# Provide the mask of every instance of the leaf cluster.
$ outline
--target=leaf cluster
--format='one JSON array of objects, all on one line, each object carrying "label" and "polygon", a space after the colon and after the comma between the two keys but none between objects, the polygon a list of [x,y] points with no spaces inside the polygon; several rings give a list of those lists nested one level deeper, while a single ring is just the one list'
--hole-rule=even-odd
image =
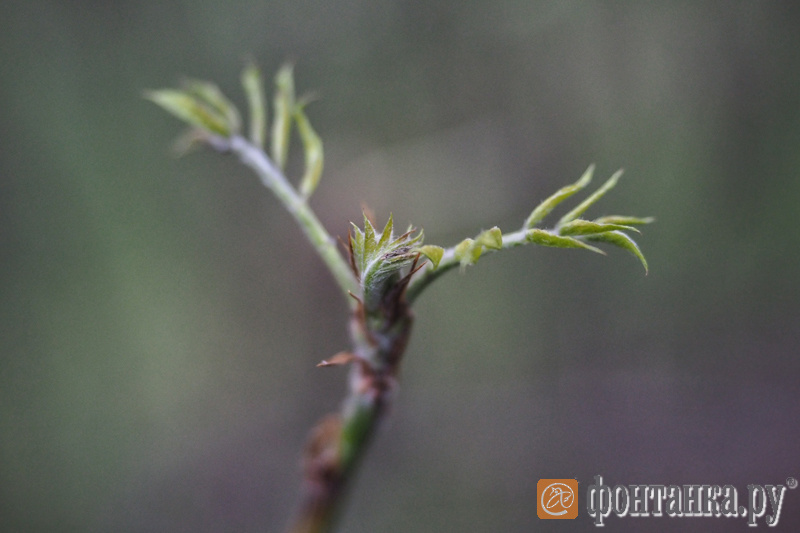
[{"label": "leaf cluster", "polygon": [[[389,289],[408,286],[412,300],[430,281],[457,265],[463,270],[478,261],[484,254],[526,244],[535,244],[552,247],[582,249],[605,254],[596,244],[604,243],[624,249],[634,255],[648,272],[647,261],[630,233],[640,233],[636,226],[650,223],[654,219],[625,216],[605,216],[593,219],[582,218],[585,212],[617,184],[623,171],[616,172],[607,181],[549,228],[540,227],[543,221],[563,202],[591,184],[595,168],[592,164],[576,182],[560,189],[539,204],[524,221],[521,229],[505,234],[496,226],[463,240],[451,248],[423,244],[423,232],[416,233],[410,228],[401,235],[395,237],[392,216],[380,233],[365,214],[363,230],[353,224],[349,235],[350,263],[366,308],[376,308]],[[260,171],[273,164],[281,174],[286,164],[292,131],[295,127],[303,146],[305,168],[297,190],[287,184],[285,191],[275,185],[280,179],[269,178],[266,183],[274,189],[291,211],[298,208],[297,200],[304,204],[318,186],[323,169],[324,155],[322,143],[304,111],[309,98],[296,98],[292,67],[286,64],[275,74],[271,126],[267,132],[268,112],[262,74],[253,63],[244,70],[241,80],[249,107],[249,144],[240,137],[242,122],[239,111],[215,84],[205,81],[187,80],[181,89],[165,89],[147,92],[146,97],[191,126],[187,145],[205,142],[219,149],[239,150],[245,161]],[[310,212],[296,216],[346,292],[354,281],[341,257],[328,248],[327,234]],[[414,278],[410,278],[420,254],[428,259],[431,266]],[[269,137],[269,155],[264,149]]]},{"label": "leaf cluster", "polygon": [[650,217],[643,218],[628,216],[605,216],[590,221],[579,217],[616,185],[622,174],[622,170],[617,171],[599,188],[577,206],[560,218],[552,229],[546,230],[533,227],[539,223],[560,203],[586,187],[591,182],[595,167],[591,165],[576,183],[564,187],[539,204],[525,222],[526,240],[536,244],[565,248],[583,248],[597,253],[606,254],[601,250],[587,242],[607,243],[625,249],[638,258],[647,273],[648,267],[646,259],[633,239],[625,231],[640,233],[634,226],[651,223],[654,219]]},{"label": "leaf cluster", "polygon": [[[392,215],[380,232],[365,214],[362,229],[353,224],[349,232],[349,266],[307,201],[319,183],[324,159],[322,143],[303,110],[309,99],[296,99],[292,66],[283,66],[274,77],[273,118],[269,126],[264,84],[260,71],[252,63],[241,75],[250,113],[248,140],[241,135],[242,122],[239,111],[212,82],[187,80],[181,89],[165,89],[147,92],[144,96],[192,127],[184,140],[187,148],[202,142],[220,151],[233,153],[256,174],[292,214],[330,270],[345,295],[351,295],[353,351],[340,353],[319,364],[325,366],[353,363],[349,393],[340,417],[329,418],[316,432],[306,458],[307,491],[297,531],[323,531],[329,527],[343,488],[386,410],[395,376],[408,341],[413,318],[409,307],[418,294],[445,271],[474,265],[484,254],[527,244],[582,249],[605,253],[593,244],[606,243],[625,249],[636,257],[648,272],[646,260],[629,233],[638,233],[636,226],[649,223],[653,219],[616,215],[584,220],[581,216],[619,182],[621,171],[614,174],[604,184],[548,228],[538,227],[555,208],[590,184],[595,169],[592,164],[577,182],[562,188],[539,204],[529,215],[519,230],[505,234],[495,226],[450,248],[423,244],[423,232],[410,228],[396,237]],[[305,169],[297,189],[283,176],[294,126],[303,144]],[[430,263],[428,268],[418,260],[424,255]]]},{"label": "leaf cluster", "polygon": [[[178,150],[183,153],[199,143],[219,144],[218,139],[228,139],[240,135],[242,123],[239,111],[214,83],[200,80],[186,80],[181,89],[165,89],[146,91],[145,97],[191,126],[190,130],[179,139]],[[296,126],[304,151],[304,173],[298,185],[302,198],[308,198],[318,186],[324,165],[324,153],[321,139],[312,126],[305,112],[309,98],[297,98],[295,94],[292,65],[284,65],[277,73],[274,80],[273,119],[270,131],[270,156],[280,170],[284,170],[288,156],[292,128]],[[249,134],[250,143],[263,151],[267,136],[268,113],[263,78],[259,69],[252,62],[242,73],[241,83],[247,98],[250,113]]]},{"label": "leaf cluster", "polygon": [[[647,272],[648,268],[647,261],[634,240],[626,232],[640,233],[636,226],[653,222],[651,217],[642,218],[629,216],[605,216],[591,220],[580,218],[585,212],[615,186],[623,172],[617,171],[599,188],[582,202],[559,219],[553,227],[546,229],[537,227],[558,205],[591,184],[595,166],[591,165],[577,182],[560,189],[539,204],[526,219],[521,230],[504,235],[497,226],[481,232],[474,238],[466,238],[455,246],[447,249],[433,245],[420,246],[416,249],[430,260],[431,266],[429,277],[437,276],[437,272],[458,265],[463,269],[476,263],[483,254],[530,243],[551,247],[584,249],[603,254],[606,252],[589,243],[605,243],[625,249],[637,257]],[[418,292],[419,287],[414,287],[414,293]]]}]

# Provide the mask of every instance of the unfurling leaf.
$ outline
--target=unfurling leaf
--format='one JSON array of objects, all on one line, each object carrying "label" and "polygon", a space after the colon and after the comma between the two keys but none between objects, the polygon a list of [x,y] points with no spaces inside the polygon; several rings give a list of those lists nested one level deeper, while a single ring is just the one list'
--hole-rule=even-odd
[{"label": "unfurling leaf", "polygon": [[581,215],[590,207],[595,203],[608,191],[615,186],[623,171],[619,170],[610,177],[601,187],[572,210],[561,218],[557,225],[557,227],[567,224]]},{"label": "unfurling leaf", "polygon": [[592,241],[605,242],[620,247],[629,251],[639,259],[645,269],[646,274],[648,271],[648,265],[646,259],[633,239],[626,234],[619,231],[611,231],[586,237]]},{"label": "unfurling leaf", "polygon": [[415,250],[421,253],[430,260],[433,268],[434,269],[438,268],[439,263],[444,255],[444,250],[442,247],[434,245],[425,245],[420,247]]},{"label": "unfurling leaf", "polygon": [[245,69],[242,74],[241,82],[247,97],[250,112],[249,135],[251,142],[260,149],[264,148],[266,133],[267,109],[262,75],[255,63],[251,62]]},{"label": "unfurling leaf", "polygon": [[572,237],[556,235],[547,231],[536,228],[530,230],[526,233],[526,237],[529,242],[545,246],[563,248],[579,248],[588,250],[605,255],[605,252],[582,241]]},{"label": "unfurling leaf", "polygon": [[224,118],[231,133],[238,133],[241,125],[241,119],[238,111],[231,101],[225,96],[216,84],[200,80],[187,80],[184,84],[188,93],[193,95],[219,115]]},{"label": "unfurling leaf", "polygon": [[525,221],[524,228],[528,229],[533,227],[545,218],[557,205],[588,185],[591,181],[595,167],[593,163],[587,169],[578,181],[573,184],[564,187],[540,203],[529,216]]},{"label": "unfurling leaf", "polygon": [[482,251],[482,246],[474,240],[470,238],[466,238],[454,248],[454,256],[460,263],[462,269],[475,263],[480,258]]},{"label": "unfurling leaf", "polygon": [[145,97],[176,117],[192,125],[210,133],[227,137],[231,135],[232,131],[227,119],[216,110],[211,108],[208,104],[202,102],[195,96],[181,90],[163,89],[164,90],[149,91],[145,93]]},{"label": "unfurling leaf", "polygon": [[640,232],[635,228],[630,226],[618,224],[593,222],[581,219],[577,219],[564,225],[559,228],[559,235],[570,236],[590,235],[615,230],[622,230]]},{"label": "unfurling leaf", "polygon": [[276,73],[275,82],[276,89],[273,102],[274,110],[274,116],[272,128],[271,149],[273,159],[280,169],[284,169],[288,155],[292,116],[295,106],[295,93],[293,77],[293,69],[291,65],[285,65]]},{"label": "unfurling leaf", "polygon": [[503,243],[501,230],[496,226],[488,230],[484,231],[477,236],[475,240],[477,244],[481,245],[487,249],[494,250],[498,250],[502,249],[502,245]]},{"label": "unfurling leaf", "polygon": [[305,172],[300,184],[300,191],[303,196],[307,198],[311,195],[318,185],[322,172],[324,159],[322,141],[312,127],[306,116],[302,106],[297,106],[294,113],[295,119],[300,137],[303,144],[304,150]]}]

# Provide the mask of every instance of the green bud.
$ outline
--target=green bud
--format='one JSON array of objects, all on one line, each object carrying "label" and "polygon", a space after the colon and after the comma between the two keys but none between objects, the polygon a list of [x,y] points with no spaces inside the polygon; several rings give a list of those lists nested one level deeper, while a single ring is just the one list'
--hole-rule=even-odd
[{"label": "green bud", "polygon": [[379,237],[375,228],[368,218],[364,213],[364,231],[352,224],[350,236],[350,243],[353,256],[353,261],[362,277],[371,269],[383,270],[383,265],[390,265],[401,261],[412,261],[418,250],[416,245],[421,243],[424,236],[421,231],[415,235],[412,229],[395,239],[393,233],[393,219],[391,215]]},{"label": "green bud", "polygon": [[366,215],[364,215],[364,232],[354,225],[350,234],[351,260],[356,269],[362,290],[362,300],[367,312],[377,310],[387,290],[407,273],[404,269],[414,263],[419,256],[419,245],[423,238],[422,231],[415,235],[412,229],[395,238],[392,232],[393,222],[391,217],[378,238],[375,228]]}]

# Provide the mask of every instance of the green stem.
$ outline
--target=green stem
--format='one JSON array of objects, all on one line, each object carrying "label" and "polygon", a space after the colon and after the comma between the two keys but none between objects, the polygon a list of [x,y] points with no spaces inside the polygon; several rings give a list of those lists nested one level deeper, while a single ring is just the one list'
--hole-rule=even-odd
[{"label": "green stem", "polygon": [[403,306],[404,313],[391,323],[391,327],[372,332],[382,335],[387,343],[382,348],[369,341],[372,334],[364,329],[366,325],[361,311],[354,313],[352,335],[356,360],[351,363],[351,369],[349,393],[336,420],[335,431],[330,432],[319,429],[330,425],[331,417],[326,418],[317,428],[305,455],[306,466],[302,502],[295,520],[288,531],[292,533],[326,533],[332,530],[343,507],[349,487],[376,431],[387,411],[391,397],[397,365],[407,343],[412,319]]},{"label": "green stem", "polygon": [[228,139],[213,138],[211,144],[220,150],[233,152],[258,175],[264,185],[271,190],[297,221],[331,272],[353,307],[354,325],[352,331],[354,350],[363,361],[386,361],[378,369],[366,363],[353,365],[349,394],[343,405],[333,449],[337,450],[331,458],[322,453],[318,458],[312,453],[306,475],[305,493],[299,516],[291,528],[292,533],[321,533],[330,531],[342,506],[346,490],[379,422],[383,418],[395,369],[392,363],[400,357],[407,341],[410,317],[402,313],[389,331],[381,331],[389,342],[381,349],[371,344],[369,340],[374,334],[367,332],[359,301],[348,296],[362,294],[359,281],[337,249],[336,244],[308,205],[306,199],[295,190],[278,167],[257,147],[240,136],[233,136]]},{"label": "green stem", "polygon": [[[455,255],[455,247],[445,249],[437,268],[433,269],[429,264],[414,277],[409,284],[406,294],[406,299],[410,304],[414,302],[424,289],[443,274],[458,266],[460,262]],[[526,235],[528,229],[524,228],[517,231],[503,235],[502,246],[500,249],[508,249],[527,244]],[[500,250],[484,248],[482,254],[492,253]]]},{"label": "green stem", "polygon": [[[347,263],[339,252],[336,243],[310,208],[306,200],[295,190],[275,164],[268,158],[264,152],[240,136],[233,136],[228,139],[214,138],[212,145],[222,150],[229,150],[238,155],[241,161],[256,173],[264,185],[272,191],[296,220],[332,274],[345,295],[359,293],[358,282]],[[348,301],[353,301],[348,297]]]},{"label": "green stem", "polygon": [[302,506],[296,520],[290,529],[290,533],[326,533],[332,531],[339,519],[352,481],[376,430],[386,411],[386,392],[376,396],[373,391],[359,393],[354,391],[347,398],[343,407],[339,457],[338,461],[323,479],[317,476],[306,479]]}]

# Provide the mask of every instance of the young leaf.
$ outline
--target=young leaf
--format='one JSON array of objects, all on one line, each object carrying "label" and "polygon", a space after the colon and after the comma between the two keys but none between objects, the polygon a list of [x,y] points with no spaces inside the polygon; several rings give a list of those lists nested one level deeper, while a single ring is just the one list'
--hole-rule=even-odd
[{"label": "young leaf", "polygon": [[470,238],[466,238],[455,247],[454,254],[455,258],[459,260],[462,270],[467,266],[474,264],[480,257],[482,252],[482,246]]},{"label": "young leaf", "polygon": [[619,224],[593,222],[582,219],[576,219],[559,228],[559,235],[571,236],[590,235],[615,230],[624,230],[633,231],[639,233],[639,230],[633,227]]},{"label": "young leaf", "polygon": [[606,224],[616,224],[632,226],[635,225],[642,225],[652,223],[655,219],[652,217],[644,217],[644,218],[625,216],[618,216],[606,216],[595,219],[595,223]]},{"label": "young leaf", "polygon": [[385,247],[391,240],[393,236],[393,216],[391,213],[387,222],[381,235],[380,239],[378,243],[378,247],[381,248]]},{"label": "young leaf", "polygon": [[593,163],[587,169],[578,181],[573,184],[564,187],[539,204],[525,221],[524,228],[531,228],[544,219],[557,205],[588,185],[591,181],[595,167]]},{"label": "young leaf", "polygon": [[193,95],[220,116],[225,118],[231,133],[237,133],[241,125],[241,119],[238,111],[231,101],[225,96],[216,84],[200,80],[187,80],[184,84],[188,93]]},{"label": "young leaf", "polygon": [[415,250],[426,256],[430,261],[434,270],[437,268],[444,254],[444,250],[442,247],[434,245],[425,245],[420,247]]},{"label": "young leaf", "polygon": [[271,148],[273,160],[280,169],[284,169],[288,155],[292,116],[295,105],[295,97],[293,75],[293,69],[291,65],[285,65],[276,73],[275,81],[276,89],[273,102],[274,110],[274,116],[272,128]]},{"label": "young leaf", "polygon": [[571,237],[563,236],[559,236],[544,230],[536,228],[530,230],[526,233],[526,237],[529,242],[545,246],[563,248],[581,248],[605,255],[605,252],[597,248],[587,244],[580,240]]},{"label": "young leaf", "polygon": [[615,173],[596,191],[572,210],[561,218],[557,225],[557,227],[564,225],[583,214],[585,211],[601,198],[608,191],[615,186],[623,171],[620,170]]},{"label": "young leaf", "polygon": [[648,265],[644,256],[634,241],[626,234],[619,231],[611,231],[586,237],[592,241],[605,242],[620,247],[629,251],[639,259],[645,269],[646,274],[648,271]]},{"label": "young leaf", "polygon": [[487,249],[496,250],[502,249],[502,245],[503,243],[501,230],[496,226],[488,230],[484,231],[477,236],[475,240],[478,245],[481,245]]},{"label": "young leaf", "polygon": [[225,118],[190,94],[180,90],[164,89],[163,90],[149,91],[145,93],[145,97],[176,117],[190,124],[210,133],[226,137],[230,136],[231,130]]},{"label": "young leaf", "polygon": [[370,221],[366,214],[364,214],[364,256],[369,260],[376,253],[378,246],[375,236],[376,232],[374,227]]},{"label": "young leaf", "polygon": [[247,97],[250,112],[249,135],[251,142],[258,148],[263,149],[266,135],[267,109],[265,98],[263,79],[260,70],[252,61],[245,69],[242,74],[241,82]]},{"label": "young leaf", "polygon": [[364,271],[365,265],[365,234],[356,224],[351,223],[350,243],[351,251],[351,255],[354,264],[359,273]]},{"label": "young leaf", "polygon": [[304,147],[305,172],[300,184],[300,191],[303,196],[307,198],[311,195],[318,185],[323,169],[323,148],[321,140],[310,124],[301,105],[296,107],[294,115],[300,137]]}]

